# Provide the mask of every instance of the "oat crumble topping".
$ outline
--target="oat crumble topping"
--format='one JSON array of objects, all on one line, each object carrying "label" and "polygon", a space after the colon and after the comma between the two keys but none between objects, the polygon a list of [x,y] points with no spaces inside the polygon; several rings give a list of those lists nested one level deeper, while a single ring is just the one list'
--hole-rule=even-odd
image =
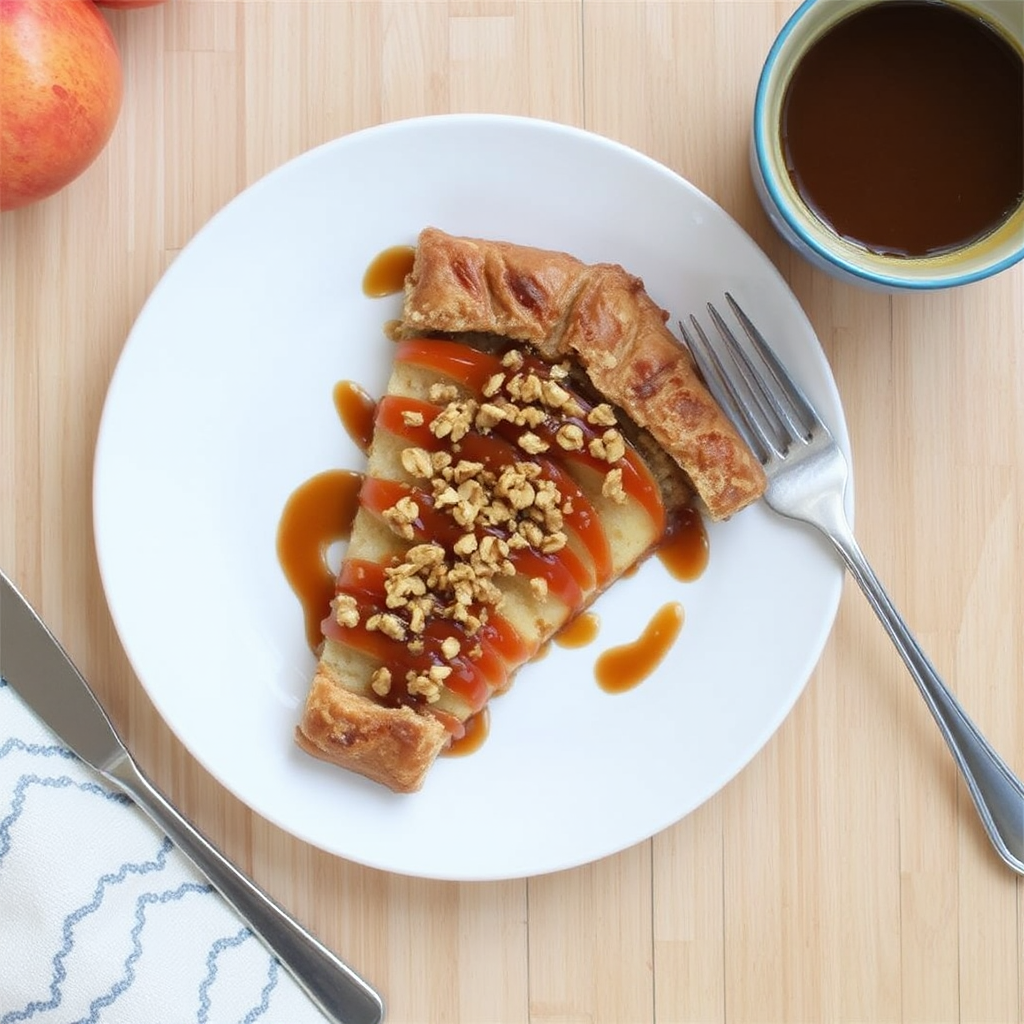
[{"label": "oat crumble topping", "polygon": [[386,522],[397,535],[406,540],[413,540],[415,535],[413,525],[419,515],[419,507],[411,497],[403,497],[392,507],[384,511],[383,515]]},{"label": "oat crumble topping", "polygon": [[614,468],[609,470],[604,479],[602,486],[602,495],[620,504],[624,503],[627,497],[622,484],[622,472],[621,468]]},{"label": "oat crumble topping", "polygon": [[587,421],[593,425],[600,426],[612,427],[617,425],[617,420],[614,412],[611,406],[606,403],[602,403],[593,407],[587,415]]},{"label": "oat crumble topping", "polygon": [[412,476],[421,479],[428,479],[433,475],[434,470],[429,452],[422,448],[416,447],[410,447],[403,450],[400,455],[401,463],[406,472]]},{"label": "oat crumble topping", "polygon": [[428,703],[435,703],[440,699],[441,689],[441,681],[434,679],[427,675],[419,674],[412,670],[406,674],[407,689],[410,695],[422,695]]},{"label": "oat crumble topping", "polygon": [[371,677],[371,688],[377,695],[383,697],[388,695],[390,691],[392,678],[390,670],[385,666],[381,666],[374,671]]},{"label": "oat crumble topping", "polygon": [[520,435],[517,441],[518,445],[528,454],[540,454],[548,450],[550,446],[537,435],[531,431],[527,431]]},{"label": "oat crumble topping", "polygon": [[[453,384],[434,382],[428,390],[430,402],[441,407],[427,425],[433,437],[446,442],[450,451],[430,451],[420,446],[408,446],[399,453],[402,469],[428,493],[434,509],[448,515],[461,531],[448,552],[440,543],[416,543],[385,569],[385,611],[368,616],[363,627],[404,643],[412,654],[424,653],[424,633],[430,620],[448,620],[458,625],[461,634],[447,636],[440,642],[440,653],[448,664],[435,664],[425,671],[409,670],[404,678],[408,694],[436,703],[457,658],[482,658],[482,643],[466,644],[503,605],[504,594],[495,580],[516,575],[513,553],[527,549],[551,556],[568,545],[564,519],[573,514],[573,504],[528,456],[543,455],[552,445],[536,431],[544,425],[557,446],[565,452],[584,451],[609,466],[602,483],[602,495],[619,504],[627,500],[620,463],[628,451],[613,408],[604,402],[586,411],[563,383],[570,376],[567,365],[551,365],[545,378],[527,369],[522,352],[512,348],[501,357],[502,372],[492,373],[481,389],[484,401],[468,398]],[[486,435],[504,421],[523,429],[514,440],[524,457],[491,471],[482,462],[459,457],[460,442],[472,429]],[[404,496],[383,512],[384,520],[400,538],[413,542],[420,508],[413,496]],[[359,626],[359,611],[355,598],[342,594],[335,599],[334,615],[341,626]],[[384,698],[392,691],[392,674],[383,665],[370,677],[373,691]],[[530,591],[539,602],[549,598],[549,584],[542,575],[529,578]],[[425,423],[422,412],[403,411],[403,423],[417,428]],[[588,442],[580,421],[605,430]]]},{"label": "oat crumble topping", "polygon": [[493,397],[500,392],[506,377],[505,373],[497,373],[492,375],[482,388],[482,394],[486,397]]},{"label": "oat crumble topping", "polygon": [[360,620],[357,603],[352,596],[345,594],[338,594],[334,600],[334,612],[335,618],[339,625],[350,628],[358,626]]},{"label": "oat crumble topping", "polygon": [[618,462],[625,454],[625,444],[621,435],[617,430],[611,429],[605,431],[601,437],[592,439],[587,448],[593,457],[612,463]]}]

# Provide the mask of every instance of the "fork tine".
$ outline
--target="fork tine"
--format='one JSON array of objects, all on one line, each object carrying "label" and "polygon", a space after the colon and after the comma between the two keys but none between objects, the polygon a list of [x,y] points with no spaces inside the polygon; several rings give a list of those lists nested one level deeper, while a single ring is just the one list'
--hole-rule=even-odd
[{"label": "fork tine", "polygon": [[680,321],[679,327],[685,341],[710,391],[720,406],[727,410],[730,418],[743,435],[748,445],[762,463],[768,461],[775,447],[758,421],[748,411],[747,397],[754,398],[753,393],[746,397],[737,388],[733,375],[727,372],[717,351],[710,342],[699,321],[692,314],[690,319],[696,338],[687,329],[686,325]]},{"label": "fork tine", "polygon": [[785,397],[791,408],[784,414],[796,433],[807,439],[816,425],[820,427],[825,425],[803,392],[785,369],[772,348],[764,337],[730,293],[726,292],[725,297],[748,337],[761,358],[776,384],[778,393]]},{"label": "fork tine", "polygon": [[719,404],[729,409],[731,413],[742,419],[739,413],[739,400],[724,371],[717,353],[710,344],[699,322],[691,317],[692,325],[699,337],[699,342],[691,335],[682,321],[678,323],[684,341],[714,397]]},{"label": "fork tine", "polygon": [[749,399],[754,405],[766,424],[765,435],[773,451],[780,456],[784,454],[792,440],[803,436],[803,432],[794,424],[774,392],[766,383],[763,376],[714,305],[708,302],[707,308],[721,338],[745,384]]}]

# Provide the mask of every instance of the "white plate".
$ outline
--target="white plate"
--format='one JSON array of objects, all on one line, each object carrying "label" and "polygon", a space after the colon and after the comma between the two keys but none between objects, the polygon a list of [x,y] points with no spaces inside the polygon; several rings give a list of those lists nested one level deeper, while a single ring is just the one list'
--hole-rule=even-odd
[{"label": "white plate", "polygon": [[[814,332],[779,274],[752,241],[720,208],[671,171],[632,150],[575,129],[534,120],[472,115],[402,121],[350,135],[288,162],[236,198],[196,235],[158,284],[132,330],[110,387],[99,434],[94,479],[95,534],[103,582],[116,626],[132,665],[159,711],[192,754],[241,801],[295,836],[354,861],[410,875],[462,880],[516,877],[574,866],[623,849],[672,824],[714,794],[754,756],[794,705],[819,656],[835,616],[844,573],[813,533],[756,507],[710,530],[711,564],[698,582],[681,585],[655,560],[600,598],[601,631],[596,643],[576,651],[558,649],[523,670],[511,692],[495,703],[487,743],[472,756],[439,760],[420,794],[403,797],[301,753],[291,739],[314,661],[305,644],[302,615],[275,556],[275,535],[285,499],[309,476],[331,467],[361,468],[362,457],[340,427],[331,399],[334,382],[348,378],[379,394],[389,372],[390,349],[381,326],[398,312],[398,299],[370,300],[361,294],[362,273],[379,250],[414,241],[422,226],[567,250],[588,261],[614,261],[642,277],[655,300],[679,316],[730,289],[780,350],[847,448],[839,396]],[[609,696],[594,681],[593,664],[601,649],[636,637],[658,607],[671,599],[683,603],[687,621],[661,669],[631,692]]]}]

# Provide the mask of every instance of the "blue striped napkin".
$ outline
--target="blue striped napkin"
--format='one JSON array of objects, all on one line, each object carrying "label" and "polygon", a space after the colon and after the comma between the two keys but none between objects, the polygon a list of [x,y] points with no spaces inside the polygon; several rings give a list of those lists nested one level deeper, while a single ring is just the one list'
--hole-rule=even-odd
[{"label": "blue striped napkin", "polygon": [[226,903],[141,811],[123,796],[107,788],[24,705],[10,686],[0,679],[0,1024],[30,1021],[36,1024],[226,1024],[232,1022],[271,1024],[325,1024],[322,1015]]}]

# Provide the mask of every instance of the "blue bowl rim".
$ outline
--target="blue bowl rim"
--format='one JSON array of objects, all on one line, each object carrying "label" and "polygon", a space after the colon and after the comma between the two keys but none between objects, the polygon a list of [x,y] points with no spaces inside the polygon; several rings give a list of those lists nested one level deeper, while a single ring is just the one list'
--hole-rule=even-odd
[{"label": "blue bowl rim", "polygon": [[768,149],[765,111],[768,80],[778,60],[780,52],[795,28],[810,8],[818,4],[822,0],[805,0],[788,19],[772,44],[761,71],[755,98],[753,138],[758,168],[765,187],[777,211],[801,242],[829,263],[854,276],[881,286],[915,290],[930,290],[959,286],[992,276],[1024,259],[1024,240],[1017,251],[992,264],[964,274],[934,279],[915,279],[874,272],[858,266],[822,244],[807,232],[778,187],[777,177],[767,156]]}]

